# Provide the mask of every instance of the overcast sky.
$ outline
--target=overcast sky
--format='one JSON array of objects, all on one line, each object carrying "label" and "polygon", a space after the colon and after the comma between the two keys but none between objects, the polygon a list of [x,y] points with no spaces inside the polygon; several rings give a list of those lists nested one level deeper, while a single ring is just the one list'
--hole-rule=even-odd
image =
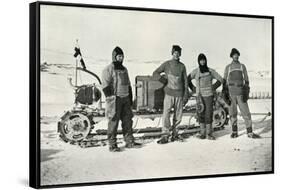
[{"label": "overcast sky", "polygon": [[41,51],[48,50],[73,53],[73,49],[75,44],[75,40],[79,39],[80,46],[84,55],[98,59],[111,59],[111,53],[113,48],[117,45],[121,47],[125,53],[125,59],[135,59],[144,61],[165,60],[171,58],[171,46],[176,43],[183,48],[181,60],[189,68],[193,68],[197,63],[197,57],[199,53],[206,53],[208,60],[209,67],[223,67],[231,61],[229,56],[230,50],[234,47],[240,50],[241,55],[240,60],[250,69],[270,70],[271,64],[271,20],[267,19],[242,18],[232,17],[166,13],[104,9],[50,6],[42,5],[41,8]]}]

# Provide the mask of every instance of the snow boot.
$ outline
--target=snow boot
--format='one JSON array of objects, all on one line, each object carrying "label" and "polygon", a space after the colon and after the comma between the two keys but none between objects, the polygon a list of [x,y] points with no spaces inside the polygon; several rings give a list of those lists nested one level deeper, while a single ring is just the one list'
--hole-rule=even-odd
[{"label": "snow boot", "polygon": [[213,135],[213,133],[212,124],[206,124],[206,130],[207,136],[205,137],[209,140],[216,140],[216,139]]},{"label": "snow boot", "polygon": [[238,136],[238,132],[232,132],[230,136],[232,138],[237,138]]},{"label": "snow boot", "polygon": [[162,136],[157,142],[159,144],[166,144],[170,141],[169,140],[168,136],[164,135],[166,136]]},{"label": "snow boot", "polygon": [[121,150],[116,144],[114,145],[109,146],[109,151],[112,152],[120,152]]},{"label": "snow boot", "polygon": [[252,128],[252,127],[248,127],[247,130],[247,135],[249,138],[258,139],[256,138],[261,138],[260,135],[253,133]]},{"label": "snow boot", "polygon": [[237,124],[233,124],[232,127],[232,133],[230,137],[233,138],[237,138],[238,136],[238,129]]},{"label": "snow boot", "polygon": [[197,137],[197,138],[202,139],[206,139],[206,125],[203,123],[198,124],[200,125],[200,133]]},{"label": "snow boot", "polygon": [[182,142],[184,141],[184,138],[180,135],[178,133],[176,129],[175,128],[172,132],[171,139],[170,138],[171,142],[177,141]]},{"label": "snow boot", "polygon": [[249,138],[256,139],[261,138],[261,136],[252,132],[251,133],[247,133],[247,135]]},{"label": "snow boot", "polygon": [[177,141],[182,142],[184,142],[184,138],[180,135],[175,135],[171,136],[171,142]]},{"label": "snow boot", "polygon": [[131,143],[126,143],[125,147],[128,148],[139,148],[143,145],[141,143],[133,142],[129,142]]}]

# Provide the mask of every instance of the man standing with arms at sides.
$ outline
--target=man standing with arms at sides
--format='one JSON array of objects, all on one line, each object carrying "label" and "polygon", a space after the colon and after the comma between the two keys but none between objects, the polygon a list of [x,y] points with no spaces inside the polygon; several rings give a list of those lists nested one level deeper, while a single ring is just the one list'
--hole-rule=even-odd
[{"label": "man standing with arms at sides", "polygon": [[130,82],[127,68],[123,66],[124,53],[120,47],[116,47],[112,53],[112,63],[105,68],[102,73],[102,86],[106,99],[106,116],[108,119],[108,130],[107,134],[109,143],[109,151],[114,152],[120,151],[117,145],[117,138],[116,140],[118,124],[120,119],[122,122],[122,130],[125,142],[125,148],[131,148],[138,147],[142,144],[137,143],[134,141],[133,132],[132,126],[133,122],[132,120],[133,116],[132,108],[131,108],[133,100],[132,99],[132,90]]},{"label": "man standing with arms at sides", "polygon": [[229,92],[231,103],[230,108],[229,113],[230,111],[230,118],[232,130],[231,138],[238,138],[237,116],[238,112],[236,107],[239,106],[240,111],[243,118],[245,122],[247,133],[248,138],[259,138],[261,137],[253,132],[251,115],[247,101],[248,101],[250,89],[249,84],[249,80],[247,71],[245,65],[239,62],[240,52],[234,47],[231,51],[230,56],[233,60],[230,64],[226,66],[224,74],[224,78],[226,82],[226,89],[227,87]]},{"label": "man standing with arms at sides", "polygon": [[[163,113],[162,132],[163,133],[161,137],[157,142],[159,144],[164,144],[169,142],[169,138],[171,137],[171,141],[182,140],[180,136],[178,135],[176,127],[179,125],[182,119],[183,106],[187,103],[189,94],[188,89],[187,77],[186,72],[186,68],[184,64],[180,61],[181,51],[181,47],[177,45],[173,45],[172,50],[172,59],[165,62],[153,72],[153,76],[161,82],[166,85],[164,89],[165,93]],[[171,126],[170,119],[170,113],[173,108],[174,112],[173,119],[173,123]]]}]

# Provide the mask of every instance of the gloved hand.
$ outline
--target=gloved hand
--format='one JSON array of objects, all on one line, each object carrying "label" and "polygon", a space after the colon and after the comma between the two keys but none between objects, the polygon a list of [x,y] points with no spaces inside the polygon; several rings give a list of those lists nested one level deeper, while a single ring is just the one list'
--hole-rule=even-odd
[{"label": "gloved hand", "polygon": [[133,98],[132,89],[130,85],[129,88],[129,95],[130,105],[133,106]]},{"label": "gloved hand", "polygon": [[243,93],[242,98],[243,102],[247,102],[249,98],[250,88],[248,85],[244,85],[243,88]]},{"label": "gloved hand", "polygon": [[230,106],[231,105],[231,101],[229,91],[227,86],[225,85],[223,85],[222,93],[222,97],[227,105]]},{"label": "gloved hand", "polygon": [[199,94],[198,96],[197,94],[196,101],[196,110],[198,114],[203,113],[205,109],[205,106],[203,102],[202,96]]},{"label": "gloved hand", "polygon": [[183,106],[185,106],[187,104],[191,94],[190,93],[187,87],[184,92],[183,99]]},{"label": "gloved hand", "polygon": [[161,75],[160,79],[158,80],[165,85],[168,83],[168,80],[165,75]]},{"label": "gloved hand", "polygon": [[215,84],[213,86],[212,85],[213,91],[217,91],[215,90],[220,87],[221,83],[221,82],[217,80]]},{"label": "gloved hand", "polygon": [[197,87],[193,86],[192,91],[193,94],[197,93],[196,92],[196,88]]},{"label": "gloved hand", "polygon": [[105,97],[109,97],[113,95],[113,93],[114,95],[113,90],[111,86],[108,86],[102,89],[104,93]]},{"label": "gloved hand", "polygon": [[193,84],[191,80],[191,76],[189,74],[187,77],[188,85],[192,92],[192,93],[196,93],[196,88]]},{"label": "gloved hand", "polygon": [[186,97],[183,97],[183,106],[185,106],[188,102],[189,97],[188,96],[184,96]]}]

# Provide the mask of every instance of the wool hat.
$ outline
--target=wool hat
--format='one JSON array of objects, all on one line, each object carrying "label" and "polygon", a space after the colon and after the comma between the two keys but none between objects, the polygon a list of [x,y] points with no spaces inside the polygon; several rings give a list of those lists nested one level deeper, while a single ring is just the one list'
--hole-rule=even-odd
[{"label": "wool hat", "polygon": [[231,58],[234,54],[238,54],[240,57],[240,53],[236,48],[232,48],[230,55]]},{"label": "wool hat", "polygon": [[181,49],[181,47],[177,45],[173,45],[172,48],[172,56],[174,52],[177,51],[181,54],[182,47]]}]

